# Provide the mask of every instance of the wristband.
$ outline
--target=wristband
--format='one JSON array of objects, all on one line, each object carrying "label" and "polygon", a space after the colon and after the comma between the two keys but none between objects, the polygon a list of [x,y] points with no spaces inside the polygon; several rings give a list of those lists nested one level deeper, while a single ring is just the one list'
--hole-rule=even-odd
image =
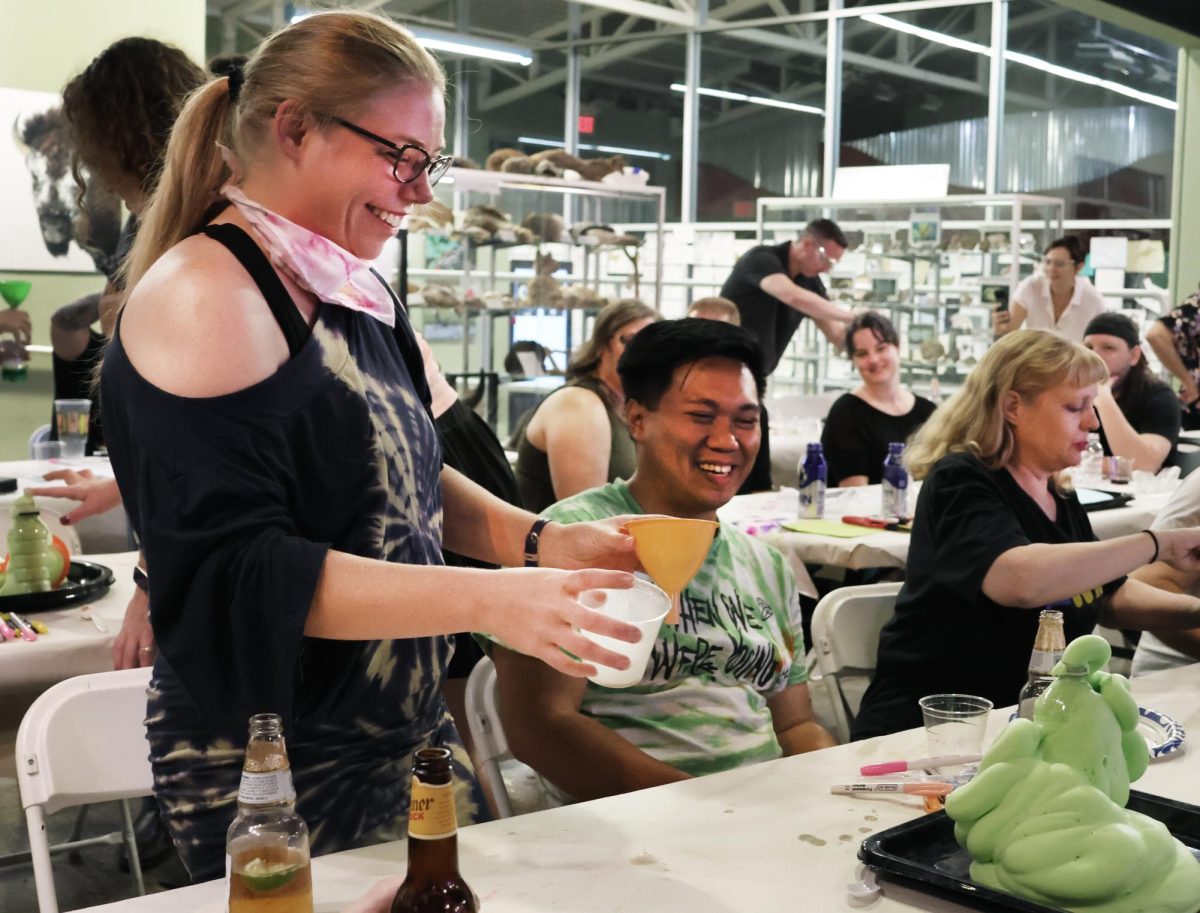
[{"label": "wristband", "polygon": [[540,537],[544,528],[551,520],[544,518],[538,518],[533,524],[525,538],[524,549],[524,561],[526,567],[539,567],[539,557],[538,553]]},{"label": "wristband", "polygon": [[139,566],[135,565],[133,569],[133,580],[138,589],[148,594],[149,590],[149,582],[147,573]]},{"label": "wristband", "polygon": [[1152,564],[1158,560],[1159,554],[1159,541],[1153,531],[1149,529],[1145,529],[1143,532],[1150,536],[1154,545],[1154,553],[1148,564]]}]

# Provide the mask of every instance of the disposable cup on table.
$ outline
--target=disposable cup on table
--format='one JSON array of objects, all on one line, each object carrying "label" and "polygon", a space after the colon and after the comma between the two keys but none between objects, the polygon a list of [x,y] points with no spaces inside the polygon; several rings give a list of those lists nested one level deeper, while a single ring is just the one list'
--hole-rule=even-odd
[{"label": "disposable cup on table", "polygon": [[1119,484],[1126,484],[1130,483],[1133,477],[1134,469],[1134,459],[1127,457],[1112,456],[1108,461],[1110,482]]},{"label": "disposable cup on table", "polygon": [[639,682],[642,678],[660,627],[671,606],[671,599],[662,589],[647,581],[635,578],[634,587],[627,589],[596,589],[580,593],[579,601],[586,606],[633,625],[642,633],[637,644],[621,641],[584,629],[580,631],[588,639],[614,652],[629,657],[631,665],[624,671],[593,663],[598,671],[588,679],[599,685],[615,688],[628,687]]},{"label": "disposable cup on table", "polygon": [[34,460],[40,462],[46,462],[63,458],[64,451],[63,442],[58,440],[40,440],[32,443],[31,448],[31,453]]},{"label": "disposable cup on table", "polygon": [[58,438],[63,444],[63,457],[67,459],[75,459],[84,457],[87,438],[91,407],[91,399],[55,399],[54,404]]},{"label": "disposable cup on table", "polygon": [[948,693],[922,697],[919,702],[923,715],[929,754],[934,756],[981,754],[986,734],[988,716],[993,707],[992,701],[975,695]]}]

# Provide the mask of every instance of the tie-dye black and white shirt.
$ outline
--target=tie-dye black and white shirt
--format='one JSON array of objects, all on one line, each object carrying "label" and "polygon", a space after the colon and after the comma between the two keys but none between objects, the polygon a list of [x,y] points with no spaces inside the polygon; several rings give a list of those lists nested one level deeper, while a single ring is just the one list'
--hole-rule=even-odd
[{"label": "tie-dye black and white shirt", "polygon": [[[303,636],[304,624],[328,549],[394,562],[427,565],[442,564],[441,452],[431,416],[419,392],[425,389],[419,361],[406,360],[402,344],[413,335],[404,322],[397,333],[366,315],[325,304],[306,342],[273,376],[239,392],[212,398],[183,398],[166,393],[140,376],[123,351],[118,331],[106,357],[102,382],[110,452],[127,511],[143,545],[150,573],[151,616],[159,652],[151,688],[148,727],[157,790],[178,844],[197,843],[194,859],[184,855],[194,876],[220,874],[224,828],[231,819],[249,714],[271,712],[282,714],[302,814],[310,824],[314,853],[404,835],[409,771],[414,748],[440,741],[461,752],[441,695],[442,676],[452,648],[448,637],[374,641],[330,641]],[[480,811],[475,789],[463,789],[458,821],[476,820]],[[405,611],[405,593],[394,593],[396,613]]]}]

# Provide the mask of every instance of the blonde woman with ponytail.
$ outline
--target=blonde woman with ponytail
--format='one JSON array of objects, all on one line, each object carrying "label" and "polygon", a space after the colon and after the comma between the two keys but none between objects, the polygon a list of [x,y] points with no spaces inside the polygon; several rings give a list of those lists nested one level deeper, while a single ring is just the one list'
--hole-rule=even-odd
[{"label": "blonde woman with ponytail", "polygon": [[[247,716],[263,712],[283,715],[299,804],[318,854],[404,835],[412,754],[423,745],[444,744],[454,751],[460,821],[486,816],[441,691],[452,631],[481,631],[570,675],[588,675],[594,662],[624,668],[628,661],[584,638],[580,628],[633,642],[637,630],[580,604],[582,590],[632,585],[633,545],[621,522],[549,526],[483,492],[443,464],[415,337],[389,288],[369,266],[412,208],[432,200],[431,185],[445,172],[443,69],[405,30],[376,15],[330,11],[311,16],[268,38],[241,70],[200,87],[181,113],[126,271],[128,292],[103,366],[104,414],[113,466],[149,567],[150,612],[157,646],[147,717],[156,796],[194,881],[224,872],[224,833],[235,812]],[[519,569],[487,571],[442,567],[442,544],[454,552]]]},{"label": "blonde woman with ponytail", "polygon": [[894,616],[881,633],[876,671],[853,727],[853,738],[866,738],[921,725],[920,696],[952,692],[985,696],[999,708],[1015,702],[1023,685],[1041,608],[1061,609],[1068,640],[1091,631],[1097,623],[1120,628],[1191,628],[1200,625],[1200,599],[1151,587],[1124,575],[1158,559],[1180,570],[1200,568],[1200,529],[1143,532],[1098,543],[1076,496],[1062,474],[1077,463],[1098,420],[1093,408],[1099,384],[1109,377],[1104,361],[1081,345],[1044,330],[1017,330],[997,342],[981,360],[958,393],[939,408],[913,439],[906,458],[913,477],[924,480],[917,503],[905,578]]}]

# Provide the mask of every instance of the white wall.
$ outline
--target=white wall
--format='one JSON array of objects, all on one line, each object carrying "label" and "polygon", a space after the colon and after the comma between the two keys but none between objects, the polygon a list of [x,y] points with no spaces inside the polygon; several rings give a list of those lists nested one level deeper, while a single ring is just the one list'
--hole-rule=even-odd
[{"label": "white wall", "polygon": [[[175,44],[200,64],[204,61],[205,39],[204,0],[0,0],[0,30],[5,35],[4,51],[0,56],[0,87],[57,92],[109,44],[122,37],[140,35]],[[0,459],[22,458],[26,453],[28,434],[37,426],[50,420],[50,356],[33,356],[29,383],[22,385],[4,383],[0,388]],[[49,317],[60,306],[103,286],[101,274],[12,273],[0,272],[0,279],[17,278],[33,280],[33,288],[24,306],[34,322],[34,343],[49,345]]]}]

